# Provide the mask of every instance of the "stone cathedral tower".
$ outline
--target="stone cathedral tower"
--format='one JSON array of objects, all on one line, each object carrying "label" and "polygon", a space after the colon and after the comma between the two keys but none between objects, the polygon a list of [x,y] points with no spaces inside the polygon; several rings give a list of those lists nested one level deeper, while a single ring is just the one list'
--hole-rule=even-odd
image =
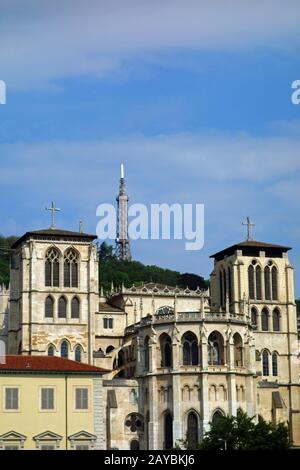
[{"label": "stone cathedral tower", "polygon": [[56,229],[52,227],[50,229],[27,232],[13,244],[14,251],[11,262],[10,309],[8,332],[8,354],[51,355],[58,355],[85,362],[92,363],[95,336],[94,327],[94,315],[98,305],[98,263],[96,247],[93,243],[95,236],[79,232],[74,232]]}]

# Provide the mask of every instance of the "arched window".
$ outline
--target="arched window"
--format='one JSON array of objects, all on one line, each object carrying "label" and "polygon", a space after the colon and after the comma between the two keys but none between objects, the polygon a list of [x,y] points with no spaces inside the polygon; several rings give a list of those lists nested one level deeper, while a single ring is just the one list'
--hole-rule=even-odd
[{"label": "arched window", "polygon": [[278,280],[277,269],[274,265],[272,268],[272,300],[277,300],[278,298]]},{"label": "arched window", "polygon": [[270,270],[268,266],[266,266],[264,270],[265,289],[265,299],[267,300],[271,300],[271,295],[270,274]]},{"label": "arched window", "polygon": [[139,441],[136,439],[134,439],[130,441],[130,450],[135,451],[140,449]]},{"label": "arched window", "polygon": [[67,287],[78,287],[78,256],[76,252],[72,249],[68,249],[65,254],[64,257],[64,286]]},{"label": "arched window", "polygon": [[114,346],[111,345],[107,347],[106,350],[106,354],[108,354],[114,350],[115,349]]},{"label": "arched window", "polygon": [[222,268],[219,273],[219,282],[220,298],[220,306],[222,307],[224,305],[223,298],[223,273]]},{"label": "arched window", "polygon": [[77,345],[75,349],[75,361],[80,362],[82,361],[82,349],[80,345]]},{"label": "arched window", "polygon": [[197,416],[195,412],[191,411],[188,415],[187,422],[187,438],[188,444],[194,447],[198,442],[199,437],[198,436],[198,420]]},{"label": "arched window", "polygon": [[254,269],[253,265],[250,265],[248,269],[248,280],[249,298],[251,299],[255,299],[254,279]]},{"label": "arched window", "polygon": [[173,447],[173,420],[172,416],[169,412],[165,414],[164,419],[164,449],[172,449]]},{"label": "arched window", "polygon": [[80,302],[78,298],[76,297],[75,296],[72,300],[71,305],[71,317],[76,319],[80,318]]},{"label": "arched window", "polygon": [[213,425],[217,425],[224,416],[224,415],[220,410],[216,410],[213,415],[212,419],[212,423]]},{"label": "arched window", "polygon": [[67,310],[67,301],[65,297],[63,296],[62,295],[59,299],[58,304],[58,317],[61,318],[66,318]]},{"label": "arched window", "polygon": [[251,310],[251,322],[252,326],[257,327],[258,324],[257,311],[255,307],[252,307]]},{"label": "arched window", "polygon": [[262,286],[261,281],[262,271],[260,266],[258,265],[256,268],[255,273],[256,271],[256,299],[258,300],[262,300]]},{"label": "arched window", "polygon": [[269,374],[269,354],[267,350],[264,350],[262,354],[262,362],[263,376],[268,376]]},{"label": "arched window", "polygon": [[273,376],[277,376],[278,374],[278,356],[276,352],[275,351],[272,355],[272,374]]},{"label": "arched window", "polygon": [[53,355],[54,357],[54,348],[51,344],[48,348],[47,353],[47,355],[52,357]]},{"label": "arched window", "polygon": [[234,365],[237,366],[243,366],[243,345],[241,336],[237,333],[235,333],[233,337],[234,345]]},{"label": "arched window", "polygon": [[198,343],[197,338],[193,333],[189,332],[183,335],[182,340],[183,361],[183,365],[198,365],[199,361]]},{"label": "arched window", "polygon": [[267,309],[265,308],[264,308],[261,313],[261,330],[264,331],[268,331],[269,329],[269,313]]},{"label": "arched window", "polygon": [[224,362],[224,346],[223,337],[218,332],[215,332],[211,333],[208,339],[208,361],[209,365],[222,365]]},{"label": "arched window", "polygon": [[149,343],[149,339],[148,335],[145,339],[144,344],[144,363],[145,371],[149,371],[150,363],[150,356]]},{"label": "arched window", "polygon": [[45,318],[53,318],[54,312],[54,301],[52,297],[50,296],[48,296],[45,301]]},{"label": "arched window", "polygon": [[161,360],[161,367],[172,367],[172,344],[171,339],[168,334],[163,333],[160,337]]},{"label": "arched window", "polygon": [[63,340],[61,344],[60,353],[61,357],[64,358],[68,359],[69,353],[69,345],[67,341],[65,340]]},{"label": "arched window", "polygon": [[58,250],[53,247],[52,247],[47,251],[46,255],[45,264],[45,284],[46,286],[55,287],[59,287],[59,264],[60,256]]},{"label": "arched window", "polygon": [[273,311],[272,318],[273,316],[273,331],[280,331],[280,313],[278,309],[276,307]]},{"label": "arched window", "polygon": [[233,303],[232,302],[232,272],[230,267],[228,267],[228,294],[229,304]]}]

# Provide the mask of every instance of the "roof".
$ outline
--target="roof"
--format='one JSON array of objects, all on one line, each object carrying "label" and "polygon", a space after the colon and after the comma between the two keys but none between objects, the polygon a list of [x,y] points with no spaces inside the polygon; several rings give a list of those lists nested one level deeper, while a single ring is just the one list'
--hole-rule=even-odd
[{"label": "roof", "polygon": [[0,372],[9,373],[15,372],[20,373],[45,372],[46,373],[76,373],[88,375],[101,374],[107,373],[108,370],[86,364],[55,356],[36,356],[14,355],[3,356],[5,363],[0,363]]},{"label": "roof", "polygon": [[122,312],[123,313],[125,311],[120,308],[112,306],[109,304],[105,302],[100,302],[99,305],[99,312],[105,312],[118,313]]},{"label": "roof", "polygon": [[258,254],[259,251],[265,251],[267,256],[273,256],[280,255],[284,252],[288,251],[292,248],[283,245],[279,245],[263,242],[252,240],[246,240],[233,245],[218,252],[210,256],[210,258],[214,258],[218,260],[223,258],[227,255],[228,256],[232,254],[237,250],[243,250],[245,257],[247,254],[252,255]]},{"label": "roof", "polygon": [[12,246],[12,248],[15,248],[21,243],[25,240],[30,237],[37,238],[41,238],[41,237],[52,240],[56,238],[70,238],[78,240],[78,241],[83,240],[88,240],[92,241],[98,237],[96,235],[79,232],[65,230],[53,228],[55,229],[50,228],[46,229],[31,231],[27,232],[17,240]]}]

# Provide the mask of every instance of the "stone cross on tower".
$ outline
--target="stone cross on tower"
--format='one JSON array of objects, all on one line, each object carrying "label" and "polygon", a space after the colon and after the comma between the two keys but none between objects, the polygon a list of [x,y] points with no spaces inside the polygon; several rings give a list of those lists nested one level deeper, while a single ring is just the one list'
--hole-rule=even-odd
[{"label": "stone cross on tower", "polygon": [[47,208],[44,209],[51,212],[51,227],[49,228],[54,229],[55,227],[55,212],[58,212],[62,210],[58,208],[55,208],[54,203],[52,200],[51,207],[49,208],[45,207]]},{"label": "stone cross on tower", "polygon": [[252,223],[249,217],[247,217],[246,222],[242,222],[242,225],[247,226],[247,241],[251,240],[253,239],[251,235],[251,231],[252,227],[256,226],[254,225],[256,224]]}]

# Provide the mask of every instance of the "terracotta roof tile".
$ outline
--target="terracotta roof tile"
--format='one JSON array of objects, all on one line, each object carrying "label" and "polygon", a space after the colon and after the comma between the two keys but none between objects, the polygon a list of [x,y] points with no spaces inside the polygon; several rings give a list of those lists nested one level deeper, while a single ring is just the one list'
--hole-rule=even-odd
[{"label": "terracotta roof tile", "polygon": [[108,372],[108,370],[82,363],[54,356],[33,356],[11,355],[1,357],[0,366],[0,373],[3,371],[41,372],[45,371],[50,372],[92,373],[92,374],[97,373],[102,374]]}]

